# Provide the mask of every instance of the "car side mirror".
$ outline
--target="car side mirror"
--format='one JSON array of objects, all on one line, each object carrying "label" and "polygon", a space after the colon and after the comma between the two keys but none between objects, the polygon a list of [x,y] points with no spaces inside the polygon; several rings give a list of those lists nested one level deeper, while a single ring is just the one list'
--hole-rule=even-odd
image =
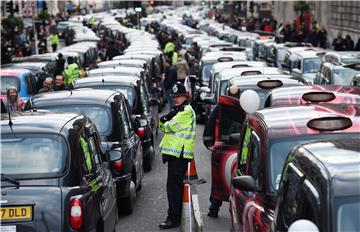
[{"label": "car side mirror", "polygon": [[110,159],[107,161],[112,161],[110,162],[120,160],[123,156],[123,154],[120,149],[115,149],[113,150],[108,150],[106,153],[107,158]]},{"label": "car side mirror", "polygon": [[201,88],[200,86],[199,92],[208,93],[212,92],[211,91],[210,88],[206,86],[202,86]]},{"label": "car side mirror", "polygon": [[215,95],[215,93],[201,93],[200,96],[201,99],[204,103],[212,105],[216,104]]},{"label": "car side mirror", "polygon": [[253,177],[251,176],[237,176],[232,179],[232,185],[237,189],[244,191],[259,191],[260,189],[257,184]]},{"label": "car side mirror", "polygon": [[233,133],[235,134],[230,134],[229,138],[229,142],[232,144],[238,144],[240,141],[240,133]]},{"label": "car side mirror", "polygon": [[195,75],[191,75],[190,74],[189,79],[191,83],[195,83],[199,81],[199,78]]}]

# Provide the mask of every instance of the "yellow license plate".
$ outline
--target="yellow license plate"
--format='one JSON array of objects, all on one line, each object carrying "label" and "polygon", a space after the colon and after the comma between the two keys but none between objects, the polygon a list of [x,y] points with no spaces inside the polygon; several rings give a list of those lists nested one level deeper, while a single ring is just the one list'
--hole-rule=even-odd
[{"label": "yellow license plate", "polygon": [[1,221],[30,221],[32,218],[32,206],[20,206],[18,207],[1,207],[0,210]]}]

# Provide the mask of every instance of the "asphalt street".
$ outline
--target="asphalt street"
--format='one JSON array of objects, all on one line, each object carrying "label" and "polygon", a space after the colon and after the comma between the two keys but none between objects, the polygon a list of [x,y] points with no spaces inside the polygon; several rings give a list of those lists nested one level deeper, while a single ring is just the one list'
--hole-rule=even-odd
[{"label": "asphalt street", "polygon": [[[121,231],[159,231],[158,225],[166,219],[168,206],[166,192],[166,187],[167,165],[162,164],[161,159],[161,155],[159,152],[158,146],[163,134],[159,134],[156,144],[156,157],[153,163],[153,168],[150,172],[146,173],[142,183],[142,189],[137,192],[137,198],[133,214],[126,216],[120,216],[117,226],[116,231],[120,232]],[[209,203],[209,195],[211,187],[211,170],[210,168],[211,154],[205,147],[202,142],[202,137],[204,126],[199,124],[198,123],[196,131],[196,140],[195,157],[197,173],[199,177],[206,180],[206,183],[201,185],[197,185],[196,189],[198,193],[199,203],[203,224],[203,231],[229,231],[230,225],[230,220],[227,202],[223,205],[219,213],[219,218],[216,219],[208,217],[207,214]],[[164,230],[170,232],[179,231],[179,227],[174,229]]]}]

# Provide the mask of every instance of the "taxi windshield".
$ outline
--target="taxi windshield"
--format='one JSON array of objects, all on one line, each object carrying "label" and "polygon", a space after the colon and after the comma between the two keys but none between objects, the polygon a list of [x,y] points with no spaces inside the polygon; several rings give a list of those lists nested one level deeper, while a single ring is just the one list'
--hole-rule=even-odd
[{"label": "taxi windshield", "polygon": [[62,174],[65,170],[68,151],[65,140],[61,136],[48,134],[20,134],[16,133],[16,136],[4,134],[2,135],[1,144],[1,172],[7,175],[15,175],[18,177],[28,178],[33,177],[46,177]]},{"label": "taxi windshield", "polygon": [[7,91],[10,87],[15,87],[18,91],[19,93],[20,89],[20,81],[18,77],[16,76],[1,76],[1,93],[2,95],[6,95]]},{"label": "taxi windshield", "polygon": [[46,109],[51,111],[60,112],[69,112],[82,114],[90,118],[93,123],[97,126],[100,135],[105,135],[110,134],[111,124],[112,121],[110,112],[104,107],[103,106],[89,105],[62,105],[58,106],[53,106],[43,107]]},{"label": "taxi windshield", "polygon": [[334,214],[334,218],[333,222],[336,222],[336,231],[359,231],[360,229],[360,220],[358,220],[358,217],[360,213],[360,205],[359,198],[357,195],[352,197],[351,196],[347,197],[336,197],[335,200],[336,214]]},{"label": "taxi windshield", "polygon": [[103,86],[99,85],[97,86],[92,86],[91,88],[95,89],[99,89],[114,90],[123,94],[128,101],[132,109],[134,106],[136,101],[136,97],[135,90],[131,87],[127,86],[115,85],[107,85]]},{"label": "taxi windshield", "polygon": [[316,73],[319,69],[322,62],[321,58],[305,58],[303,62],[304,64],[303,73]]},{"label": "taxi windshield", "polygon": [[214,63],[207,63],[202,65],[201,77],[203,81],[209,81],[210,79],[211,72],[210,74],[213,64]]},{"label": "taxi windshield", "polygon": [[316,140],[342,139],[350,138],[357,135],[351,134],[341,134],[337,133],[335,134],[317,134],[307,135],[303,137],[297,137],[297,136],[289,138],[284,138],[276,140],[270,142],[270,150],[269,148],[270,155],[269,159],[270,163],[270,169],[269,167],[270,175],[270,179],[269,181],[271,189],[275,192],[277,191],[280,183],[282,171],[285,161],[288,155],[295,146],[308,142]]},{"label": "taxi windshield", "polygon": [[333,71],[333,79],[334,85],[344,85],[346,86],[351,84],[352,79],[356,74],[360,73],[360,71],[353,69],[339,69]]}]

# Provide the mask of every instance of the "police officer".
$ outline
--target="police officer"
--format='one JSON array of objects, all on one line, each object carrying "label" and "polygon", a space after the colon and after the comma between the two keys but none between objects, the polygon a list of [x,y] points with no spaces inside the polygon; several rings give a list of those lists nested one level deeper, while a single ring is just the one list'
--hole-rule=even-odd
[{"label": "police officer", "polygon": [[49,39],[54,53],[57,49],[57,47],[59,43],[59,38],[56,32],[52,32],[52,34],[50,34]]},{"label": "police officer", "polygon": [[167,188],[168,206],[169,204],[167,219],[159,225],[159,229],[165,229],[177,227],[180,225],[181,219],[182,201],[183,195],[183,181],[187,168],[188,163],[193,159],[195,144],[196,114],[188,102],[184,85],[177,81],[172,87],[172,95],[175,106],[169,113],[160,118],[159,125],[160,130],[164,132],[164,136],[160,144],[160,151],[162,154],[163,163],[168,163]]},{"label": "police officer", "polygon": [[69,56],[67,60],[68,64],[68,65],[64,71],[63,75],[65,78],[65,83],[70,89],[72,86],[72,82],[77,79],[79,78],[80,74],[79,68],[77,64],[74,62],[74,58],[70,56]]}]

